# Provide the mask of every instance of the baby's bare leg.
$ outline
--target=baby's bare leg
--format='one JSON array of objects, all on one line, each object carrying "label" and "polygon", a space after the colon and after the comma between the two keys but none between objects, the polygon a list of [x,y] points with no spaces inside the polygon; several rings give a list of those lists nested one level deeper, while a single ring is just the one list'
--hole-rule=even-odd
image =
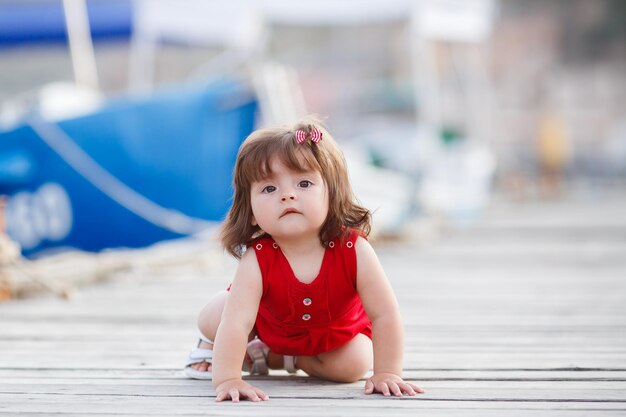
[{"label": "baby's bare leg", "polygon": [[228,291],[221,291],[211,298],[207,304],[203,307],[198,316],[198,328],[202,334],[210,340],[214,340],[219,325],[221,321],[221,317],[228,294]]},{"label": "baby's bare leg", "polygon": [[[228,293],[227,291],[221,291],[214,296],[203,308],[200,312],[198,318],[198,329],[204,336],[211,340],[215,340],[215,336],[219,325]],[[192,364],[191,367],[202,372],[210,370],[211,365],[205,362]],[[210,349],[213,348],[212,344],[201,341],[199,348]]]},{"label": "baby's bare leg", "polygon": [[363,334],[359,334],[350,341],[344,345],[334,350],[315,356],[299,356],[297,359],[297,367],[312,376],[338,382],[354,382],[362,378],[367,371],[372,367],[373,357],[373,349],[371,340]]}]

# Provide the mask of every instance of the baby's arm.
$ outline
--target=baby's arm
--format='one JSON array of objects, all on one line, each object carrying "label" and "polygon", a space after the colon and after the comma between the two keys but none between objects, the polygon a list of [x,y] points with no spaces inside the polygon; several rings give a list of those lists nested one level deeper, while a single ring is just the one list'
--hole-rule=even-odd
[{"label": "baby's arm", "polygon": [[249,399],[253,401],[267,400],[269,396],[241,379],[241,367],[246,351],[249,336],[254,324],[263,290],[261,273],[253,250],[248,250],[243,256],[240,262],[229,292],[215,340],[213,362],[213,385],[216,390],[216,402],[231,398],[233,402],[238,402],[240,397]]},{"label": "baby's arm", "polygon": [[393,394],[400,397],[403,392],[409,395],[414,395],[425,391],[411,383],[404,382],[402,378],[404,331],[398,304],[395,295],[378,259],[373,249],[367,240],[359,238],[355,245],[357,257],[357,289],[367,314],[372,323],[374,359],[374,375],[366,381],[365,392],[369,394],[377,391],[386,396]]}]

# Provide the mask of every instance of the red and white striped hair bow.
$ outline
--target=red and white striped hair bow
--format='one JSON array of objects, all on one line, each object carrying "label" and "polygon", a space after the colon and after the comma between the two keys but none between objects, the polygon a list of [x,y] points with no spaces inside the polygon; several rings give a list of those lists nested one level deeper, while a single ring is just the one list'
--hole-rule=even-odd
[{"label": "red and white striped hair bow", "polygon": [[297,130],[295,133],[295,137],[296,141],[298,144],[302,144],[305,141],[306,137],[306,133],[302,130]]},{"label": "red and white striped hair bow", "polygon": [[318,143],[322,138],[322,132],[318,129],[315,126],[310,132],[310,138],[314,143]]},{"label": "red and white striped hair bow", "polygon": [[[317,143],[322,139],[322,132],[318,129],[315,127],[309,131],[310,138],[312,142]],[[306,139],[306,132],[303,130],[297,130],[295,133],[295,137],[296,141],[298,144],[302,144]]]}]

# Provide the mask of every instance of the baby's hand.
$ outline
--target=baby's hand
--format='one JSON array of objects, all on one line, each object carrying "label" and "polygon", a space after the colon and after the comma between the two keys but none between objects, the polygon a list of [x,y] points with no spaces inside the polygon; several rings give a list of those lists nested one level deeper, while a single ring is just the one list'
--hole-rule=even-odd
[{"label": "baby's hand", "polygon": [[371,394],[374,392],[380,392],[385,396],[389,396],[392,394],[399,397],[404,393],[408,395],[413,396],[419,393],[424,393],[424,390],[411,383],[403,381],[401,377],[392,373],[377,373],[366,380],[365,389],[365,394]]},{"label": "baby's hand", "polygon": [[242,398],[246,398],[254,402],[263,401],[268,401],[269,396],[259,389],[240,379],[232,379],[222,382],[216,389],[216,401],[220,402],[231,398],[232,402],[239,402],[240,397]]}]

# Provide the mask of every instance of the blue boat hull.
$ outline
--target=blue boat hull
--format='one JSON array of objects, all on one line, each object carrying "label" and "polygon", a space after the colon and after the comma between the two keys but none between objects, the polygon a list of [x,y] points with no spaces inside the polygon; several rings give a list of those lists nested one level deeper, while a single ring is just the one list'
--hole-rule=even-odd
[{"label": "blue boat hull", "polygon": [[165,212],[166,217],[218,222],[222,220],[230,204],[232,171],[239,145],[253,129],[257,104],[252,95],[242,86],[229,83],[207,86],[198,86],[163,92],[144,100],[122,100],[108,105],[96,113],[62,122],[51,127],[63,135],[65,142],[51,141],[46,132],[36,128],[36,124],[28,123],[13,130],[0,133],[0,195],[8,195],[5,217],[9,235],[22,245],[24,255],[28,256],[53,248],[70,247],[93,251],[116,247],[142,247],[158,241],[179,237],[187,233],[189,228],[176,228],[176,221],[154,219]]}]

